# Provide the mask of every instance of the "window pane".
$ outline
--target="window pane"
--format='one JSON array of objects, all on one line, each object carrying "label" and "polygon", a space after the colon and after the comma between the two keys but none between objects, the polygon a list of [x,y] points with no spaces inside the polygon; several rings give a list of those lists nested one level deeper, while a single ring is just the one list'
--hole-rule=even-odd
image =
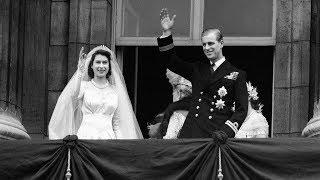
[{"label": "window pane", "polygon": [[272,28],[273,6],[273,0],[205,0],[204,13],[204,29],[211,28],[218,28],[223,30],[224,36],[235,37],[272,37]]},{"label": "window pane", "polygon": [[175,37],[189,37],[190,27],[190,19],[191,1],[183,0],[123,0],[122,8],[123,14],[122,20],[121,35],[123,37],[155,37],[161,35],[161,29],[160,20],[159,16],[161,9],[167,7],[171,15],[175,14],[177,15],[174,32],[175,32]]}]

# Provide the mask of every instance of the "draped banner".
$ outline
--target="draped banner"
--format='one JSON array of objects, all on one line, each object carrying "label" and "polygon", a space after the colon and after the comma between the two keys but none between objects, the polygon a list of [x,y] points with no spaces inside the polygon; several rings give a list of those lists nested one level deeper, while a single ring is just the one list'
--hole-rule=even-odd
[{"label": "draped banner", "polygon": [[68,151],[70,147],[70,159],[71,179],[77,180],[84,179],[162,179],[218,179],[219,159],[219,147],[221,151],[221,164],[223,179],[229,180],[256,179],[320,179],[320,139],[310,138],[253,139],[228,139],[226,143],[218,146],[210,139],[194,139],[160,140],[149,139],[143,140],[80,140],[70,137],[63,140],[45,141],[30,141],[26,140],[6,141],[0,141],[0,174],[1,180],[8,179],[66,179],[65,175],[68,167]]}]

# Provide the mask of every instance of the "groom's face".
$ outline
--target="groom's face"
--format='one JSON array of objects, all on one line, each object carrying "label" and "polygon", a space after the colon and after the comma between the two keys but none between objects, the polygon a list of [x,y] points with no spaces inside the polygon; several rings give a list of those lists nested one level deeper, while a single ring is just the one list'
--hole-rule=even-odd
[{"label": "groom's face", "polygon": [[222,52],[223,42],[217,40],[217,34],[213,32],[209,32],[209,33],[205,35],[202,37],[202,41],[203,51],[206,56],[209,60],[214,61],[220,59],[222,56]]},{"label": "groom's face", "polygon": [[106,77],[107,72],[108,74],[109,68],[109,62],[106,56],[105,56],[98,54],[95,56],[95,58],[91,67],[93,70],[95,78],[96,76],[99,77]]}]

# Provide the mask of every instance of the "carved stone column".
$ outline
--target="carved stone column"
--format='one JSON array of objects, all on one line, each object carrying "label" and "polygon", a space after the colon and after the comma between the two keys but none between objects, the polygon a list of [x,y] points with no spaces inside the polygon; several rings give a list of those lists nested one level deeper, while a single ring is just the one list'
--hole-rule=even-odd
[{"label": "carved stone column", "polygon": [[23,42],[21,35],[22,30],[20,29],[21,23],[20,21],[23,10],[22,6],[24,1],[20,0],[13,1],[11,0],[1,0],[0,3],[0,139],[30,139],[30,138],[21,122],[22,110],[21,106],[22,94],[22,80],[23,60],[22,56]]}]

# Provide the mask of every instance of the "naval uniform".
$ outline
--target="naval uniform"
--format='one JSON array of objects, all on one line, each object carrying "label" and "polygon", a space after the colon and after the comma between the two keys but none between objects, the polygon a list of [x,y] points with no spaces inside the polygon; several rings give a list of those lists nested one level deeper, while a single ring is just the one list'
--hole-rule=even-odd
[{"label": "naval uniform", "polygon": [[207,58],[191,63],[181,60],[176,54],[173,42],[172,35],[164,38],[157,38],[159,49],[164,60],[166,61],[168,69],[178,74],[192,82],[192,96],[190,103],[189,111],[184,124],[180,131],[179,138],[210,138],[213,131],[220,130],[224,131],[229,137],[234,137],[245,118],[247,114],[248,104],[248,94],[246,84],[246,73],[243,71],[231,65],[227,60],[223,59],[216,70],[211,66],[210,62]]}]

